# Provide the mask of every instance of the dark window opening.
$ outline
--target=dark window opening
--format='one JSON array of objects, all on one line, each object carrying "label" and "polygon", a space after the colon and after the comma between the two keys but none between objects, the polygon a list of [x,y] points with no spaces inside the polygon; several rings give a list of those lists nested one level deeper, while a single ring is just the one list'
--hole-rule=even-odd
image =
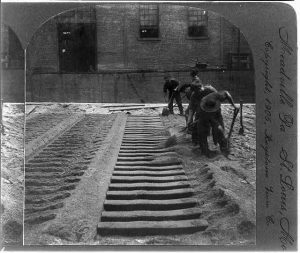
[{"label": "dark window opening", "polygon": [[156,4],[141,4],[140,7],[140,38],[158,38],[159,36],[159,26],[158,9],[158,5]]},{"label": "dark window opening", "polygon": [[14,32],[7,26],[2,24],[1,29],[1,63],[2,69],[24,69],[24,51],[19,40]]},{"label": "dark window opening", "polygon": [[250,70],[251,68],[251,62],[250,55],[248,54],[230,54],[229,69],[236,70]]},{"label": "dark window opening", "polygon": [[207,11],[194,9],[189,9],[188,14],[188,36],[191,37],[208,37],[208,18]]},{"label": "dark window opening", "polygon": [[60,71],[65,72],[88,72],[95,71],[96,67],[96,33],[95,29],[96,27],[95,23],[59,23],[58,26],[59,53]]}]

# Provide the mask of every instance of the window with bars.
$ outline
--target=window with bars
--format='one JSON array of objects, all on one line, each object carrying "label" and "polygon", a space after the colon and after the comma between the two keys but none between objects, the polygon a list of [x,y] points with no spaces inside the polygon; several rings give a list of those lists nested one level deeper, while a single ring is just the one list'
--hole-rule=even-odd
[{"label": "window with bars", "polygon": [[196,37],[200,38],[200,37],[204,38],[208,37],[208,16],[207,11],[203,10],[195,9],[188,9],[188,36],[191,37]]},{"label": "window with bars", "polygon": [[58,23],[59,59],[60,71],[65,72],[87,72],[94,71],[96,67],[96,52],[95,23]]},{"label": "window with bars", "polygon": [[139,12],[140,16],[140,31],[139,29],[140,34],[140,38],[159,38],[159,12],[158,5],[156,4],[140,4]]}]

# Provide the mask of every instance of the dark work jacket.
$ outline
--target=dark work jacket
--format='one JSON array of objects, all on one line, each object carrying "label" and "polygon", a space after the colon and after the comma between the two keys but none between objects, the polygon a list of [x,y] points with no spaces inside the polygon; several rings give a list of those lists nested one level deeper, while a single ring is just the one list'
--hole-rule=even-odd
[{"label": "dark work jacket", "polygon": [[174,78],[171,79],[165,82],[163,89],[164,93],[165,92],[169,91],[169,94],[173,93],[175,88],[178,86],[179,86],[179,82]]},{"label": "dark work jacket", "polygon": [[217,90],[213,87],[209,85],[205,86],[204,86],[202,90],[198,90],[193,92],[191,96],[190,103],[190,108],[195,112],[199,112],[200,108],[200,103],[202,99],[203,98],[207,95],[213,92],[217,92]]}]

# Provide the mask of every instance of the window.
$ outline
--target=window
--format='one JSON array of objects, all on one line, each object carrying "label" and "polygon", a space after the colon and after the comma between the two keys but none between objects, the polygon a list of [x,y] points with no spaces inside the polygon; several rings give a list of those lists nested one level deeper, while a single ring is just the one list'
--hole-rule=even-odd
[{"label": "window", "polygon": [[208,28],[207,30],[208,22],[208,18],[207,11],[196,9],[191,9],[191,7],[188,11],[188,36],[191,37],[200,37],[204,38],[208,37]]},{"label": "window", "polygon": [[96,58],[95,27],[95,23],[60,23],[58,25],[59,59],[60,71],[65,72],[87,72],[94,71],[96,67]]},{"label": "window", "polygon": [[159,26],[158,9],[158,5],[156,4],[141,4],[140,7],[140,38],[158,38],[159,36]]},{"label": "window", "polygon": [[229,63],[230,63],[229,69],[236,70],[247,70],[251,69],[251,64],[250,55],[248,54],[230,54],[230,59]]},{"label": "window", "polygon": [[23,69],[24,67],[24,52],[20,42],[15,33],[7,26],[2,24],[1,27],[1,65],[2,69]]}]

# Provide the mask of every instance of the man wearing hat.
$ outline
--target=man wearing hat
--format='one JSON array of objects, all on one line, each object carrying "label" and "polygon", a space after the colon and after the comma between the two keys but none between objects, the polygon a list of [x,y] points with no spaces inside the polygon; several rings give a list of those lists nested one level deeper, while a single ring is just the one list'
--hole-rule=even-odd
[{"label": "man wearing hat", "polygon": [[194,122],[198,122],[197,121],[199,117],[198,108],[203,97],[212,92],[216,92],[217,90],[211,86],[210,85],[204,86],[203,86],[202,82],[198,76],[198,71],[197,69],[193,69],[190,74],[191,74],[192,80],[190,87],[192,92],[190,98],[190,100],[187,112],[186,111],[187,117],[187,126],[190,131],[192,131],[192,142],[197,145],[199,142],[197,130],[196,123],[195,123],[193,124],[193,119],[195,114],[195,120]]},{"label": "man wearing hat", "polygon": [[[204,86],[200,83],[196,85],[191,86],[193,90],[190,100],[189,104],[189,108],[187,120],[187,126],[190,131],[192,131],[192,142],[197,145],[200,142],[199,137],[198,130],[196,126],[196,122],[198,122],[200,115],[200,103],[203,97],[213,92],[217,92],[217,90],[213,87],[209,85],[205,86]],[[195,120],[193,120],[194,116],[195,114]]]},{"label": "man wearing hat", "polygon": [[[188,121],[191,110],[190,111],[191,105],[191,99],[194,93],[195,92],[199,92],[199,90],[202,86],[202,82],[198,76],[198,70],[196,69],[192,69],[192,70],[190,73],[192,79],[191,83],[187,84],[180,85],[179,87],[179,91],[181,92],[185,92],[185,94],[188,100],[189,100],[189,104],[185,112],[186,123],[188,127]],[[192,139],[195,144],[196,142],[197,136],[196,131],[196,127],[193,132],[192,130]],[[192,113],[192,115],[190,118],[190,124],[193,120],[193,117],[194,113]]]},{"label": "man wearing hat", "polygon": [[168,90],[169,92],[169,98],[168,105],[169,111],[172,115],[174,113],[173,110],[173,101],[175,97],[175,99],[177,104],[180,112],[180,115],[183,115],[183,109],[182,102],[179,89],[179,81],[174,78],[173,78],[168,74],[164,76],[165,83],[163,89],[165,96],[166,96]]},{"label": "man wearing hat", "polygon": [[236,110],[240,109],[235,105],[231,96],[228,91],[218,91],[220,92],[215,91],[210,93],[202,98],[200,104],[198,113],[199,115],[197,125],[197,130],[199,137],[199,141],[202,152],[207,156],[210,156],[211,153],[208,146],[207,138],[209,134],[210,127],[212,128],[212,132],[213,140],[215,145],[219,144],[221,151],[227,155],[229,151],[228,146],[228,140],[225,138],[224,131],[225,130],[223,118],[221,112],[221,102],[228,101]]}]

